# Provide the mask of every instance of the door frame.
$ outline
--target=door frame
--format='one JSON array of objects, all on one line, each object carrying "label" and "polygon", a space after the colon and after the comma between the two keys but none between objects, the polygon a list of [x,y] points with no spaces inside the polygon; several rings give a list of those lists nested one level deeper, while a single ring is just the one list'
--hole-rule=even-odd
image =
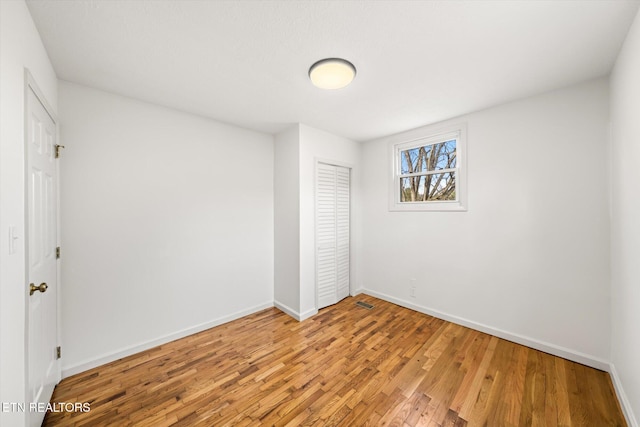
[{"label": "door frame", "polygon": [[[28,68],[24,68],[24,120],[24,142],[24,186],[23,190],[24,198],[24,216],[25,280],[23,288],[25,292],[29,289],[29,277],[30,265],[29,256],[30,252],[29,217],[29,201],[28,197],[29,185],[29,164],[28,117],[29,113],[28,106],[29,90],[34,93],[55,125],[56,144],[60,143],[59,121],[54,111]],[[25,404],[29,399],[30,357],[29,338],[30,322],[29,299],[28,296],[25,300],[25,327],[24,331],[25,341],[24,363],[25,369],[24,375],[25,381]],[[56,342],[61,346],[61,317],[59,308],[61,307],[61,284],[60,257],[56,261]],[[60,246],[61,225],[60,216],[60,171],[59,162],[56,163],[56,246]],[[57,359],[56,384],[61,381],[61,361]],[[27,426],[32,416],[27,410]]]},{"label": "door frame", "polygon": [[353,163],[338,160],[319,157],[314,157],[313,197],[314,201],[314,220],[313,224],[314,230],[314,286],[315,308],[317,314],[319,305],[318,297],[317,274],[317,231],[316,227],[317,219],[317,181],[318,165],[323,164],[350,169],[349,193],[349,262],[350,266],[349,271],[349,296],[356,296],[355,287],[355,273],[354,244],[354,197],[355,193],[354,188],[354,183],[355,167]]}]

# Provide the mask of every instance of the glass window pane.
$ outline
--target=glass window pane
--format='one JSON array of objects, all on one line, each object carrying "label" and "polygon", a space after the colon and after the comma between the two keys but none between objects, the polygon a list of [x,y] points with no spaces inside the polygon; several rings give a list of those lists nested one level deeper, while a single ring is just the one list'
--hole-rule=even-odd
[{"label": "glass window pane", "polygon": [[406,150],[400,152],[400,164],[401,174],[417,173],[452,168],[456,168],[456,139]]},{"label": "glass window pane", "polygon": [[457,155],[456,148],[456,140],[452,140],[440,143],[433,146],[433,167],[427,170],[434,170],[455,168],[456,166]]},{"label": "glass window pane", "polygon": [[455,172],[448,172],[446,173],[440,173],[404,178],[400,178],[400,202],[406,202],[443,201],[456,200]]},{"label": "glass window pane", "polygon": [[423,147],[417,147],[412,149],[401,151],[400,155],[401,161],[401,174],[405,174],[418,172],[422,171],[421,164],[420,165],[421,159],[420,149]]}]

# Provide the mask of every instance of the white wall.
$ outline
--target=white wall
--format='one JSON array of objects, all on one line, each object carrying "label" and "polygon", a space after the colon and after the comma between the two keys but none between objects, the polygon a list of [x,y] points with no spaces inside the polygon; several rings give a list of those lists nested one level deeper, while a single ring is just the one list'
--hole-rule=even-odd
[{"label": "white wall", "polygon": [[[329,163],[351,167],[351,207],[358,206],[359,202],[359,176],[360,144],[356,142],[304,125],[300,125],[300,306],[301,318],[308,317],[316,312],[315,252],[315,166],[317,161],[321,160]],[[351,246],[356,247],[359,243],[359,211],[352,209],[351,216]],[[354,249],[351,249],[351,290],[356,289],[358,264]]]},{"label": "white wall", "polygon": [[59,105],[62,143],[66,146],[61,160],[62,278],[63,376],[142,349],[273,305],[273,137],[65,82],[59,82]]},{"label": "white wall", "polygon": [[[608,367],[610,322],[608,197],[606,150],[608,130],[608,90],[606,78],[477,112],[451,121],[468,123],[468,212],[388,212],[389,142],[412,139],[421,134],[420,129],[363,144],[362,198],[363,202],[362,281],[367,292],[547,351],[602,368]],[[415,299],[409,296],[409,281],[416,278],[417,292]]]},{"label": "white wall", "polygon": [[640,419],[640,364],[637,359],[640,354],[640,159],[640,12],[636,17],[619,56],[611,76],[612,167],[611,172],[612,207],[611,218],[612,313],[611,346],[611,358],[615,383],[631,424],[637,427]]},{"label": "white wall", "polygon": [[[24,1],[0,1],[0,237],[0,327],[0,402],[25,402],[26,395],[25,336],[25,315],[27,292],[25,272],[25,209],[24,167],[25,161],[24,136],[24,67],[28,68],[52,108],[57,110],[57,83],[56,76]],[[23,413],[0,413],[0,425],[7,426],[22,425],[25,421]],[[18,236],[15,253],[9,254],[8,239],[10,225],[14,226]]]},{"label": "white wall", "polygon": [[351,167],[351,196],[352,200],[351,227],[351,291],[357,290],[357,257],[355,248],[359,245],[358,199],[359,195],[359,169],[360,147],[358,143],[303,124],[296,124],[275,137],[275,218],[276,222],[275,249],[275,305],[296,319],[303,320],[317,313],[315,273],[315,173],[316,163],[320,161]]},{"label": "white wall", "polygon": [[274,215],[275,226],[274,253],[275,258],[274,263],[275,276],[274,283],[274,305],[294,317],[299,317],[300,309],[300,212],[299,208],[300,198],[299,158],[300,148],[300,129],[298,124],[275,136],[274,145]]}]

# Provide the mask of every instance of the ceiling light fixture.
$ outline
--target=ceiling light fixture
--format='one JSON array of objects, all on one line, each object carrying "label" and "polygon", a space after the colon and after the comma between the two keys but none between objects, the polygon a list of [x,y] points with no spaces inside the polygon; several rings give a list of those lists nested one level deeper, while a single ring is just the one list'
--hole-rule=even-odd
[{"label": "ceiling light fixture", "polygon": [[352,82],[356,74],[356,70],[353,64],[346,60],[339,58],[327,58],[316,62],[309,68],[309,77],[312,83],[317,87],[323,89],[339,89],[347,86]]}]

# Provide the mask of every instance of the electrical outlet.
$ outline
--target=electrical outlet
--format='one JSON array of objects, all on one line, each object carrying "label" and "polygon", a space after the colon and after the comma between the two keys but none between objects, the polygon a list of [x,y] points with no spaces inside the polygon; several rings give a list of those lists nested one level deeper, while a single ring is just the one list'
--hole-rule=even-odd
[{"label": "electrical outlet", "polygon": [[410,280],[409,278],[409,293],[410,297],[415,298],[416,296],[416,280],[415,278],[411,278]]}]

